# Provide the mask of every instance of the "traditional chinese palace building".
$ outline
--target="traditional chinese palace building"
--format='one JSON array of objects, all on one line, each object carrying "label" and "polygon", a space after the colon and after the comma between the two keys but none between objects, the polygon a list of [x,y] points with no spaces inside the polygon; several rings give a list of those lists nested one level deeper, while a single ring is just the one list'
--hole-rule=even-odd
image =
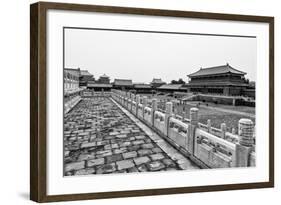
[{"label": "traditional chinese palace building", "polygon": [[161,78],[153,78],[152,82],[150,83],[152,87],[153,88],[157,88],[167,83],[163,81],[162,82]]},{"label": "traditional chinese palace building", "polygon": [[79,85],[81,87],[87,87],[88,82],[91,81],[95,81],[94,77],[90,72],[89,74],[88,70],[80,70],[80,73],[79,82],[80,80]]},{"label": "traditional chinese palace building", "polygon": [[129,90],[133,89],[133,83],[131,79],[115,79],[113,83],[113,88],[116,89],[125,90]]},{"label": "traditional chinese palace building", "polygon": [[88,81],[87,85],[87,89],[90,89],[94,91],[111,91],[112,87],[113,87],[112,84],[106,83],[97,83],[94,81]]},{"label": "traditional chinese palace building", "polygon": [[100,76],[97,82],[97,83],[106,84],[110,84],[110,77],[104,74],[101,76]]},{"label": "traditional chinese palace building", "polygon": [[245,79],[246,72],[241,71],[236,69],[232,67],[228,64],[225,65],[207,68],[202,68],[196,72],[189,75],[188,76],[190,79],[189,83],[186,85],[189,92],[204,93],[210,93],[228,95],[243,95],[245,91],[249,87],[249,83]]}]

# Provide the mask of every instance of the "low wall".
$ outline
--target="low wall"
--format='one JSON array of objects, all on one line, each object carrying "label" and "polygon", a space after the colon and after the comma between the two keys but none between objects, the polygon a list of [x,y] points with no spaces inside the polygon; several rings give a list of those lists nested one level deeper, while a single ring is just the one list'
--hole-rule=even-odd
[{"label": "low wall", "polygon": [[89,90],[85,90],[81,93],[81,97],[85,97],[83,98],[88,97],[109,97],[111,96],[111,92],[98,92]]},{"label": "low wall", "polygon": [[195,136],[195,142],[194,155],[210,167],[214,168],[218,168],[235,167],[236,165],[235,158],[236,146],[235,144],[222,139],[215,136],[205,131],[198,129],[196,129]]},{"label": "low wall", "polygon": [[[157,110],[157,101],[153,99],[151,107],[147,106],[146,98],[140,100],[139,96],[135,96],[121,91],[112,91],[112,97],[115,101],[128,110],[147,125],[149,126],[181,152],[202,167],[215,168],[242,167],[255,166],[255,158],[253,134],[254,125],[249,119],[241,119],[239,122],[239,136],[225,132],[224,124],[221,130],[215,130],[208,125],[203,125],[198,122],[198,108],[191,108],[190,113],[190,119],[186,119],[179,116],[175,116],[172,112],[172,103],[168,102],[166,105],[166,113]],[[211,133],[214,132],[219,132],[221,136],[219,137]],[[245,144],[246,141],[249,144]],[[141,101],[144,103],[139,103]]]},{"label": "low wall", "polygon": [[167,136],[178,145],[178,146],[183,148],[190,152],[192,151],[190,150],[189,150],[188,146],[190,143],[189,137],[190,135],[190,129],[188,124],[186,124],[179,120],[172,117],[169,120],[168,127],[168,131]]},{"label": "low wall", "polygon": [[190,100],[196,101],[209,102],[220,104],[233,105],[234,103],[234,99],[236,98],[232,97],[224,96],[219,96],[213,95],[215,96],[209,95],[207,95],[199,94],[195,96],[190,98]]},{"label": "low wall", "polygon": [[[245,97],[233,96],[208,95],[204,94],[198,94],[188,98],[189,101],[196,101],[209,102],[217,104],[233,105],[237,106],[240,105],[252,107],[255,107],[255,101],[249,101],[245,100]],[[252,97],[250,94],[246,96]],[[252,91],[248,91],[251,92],[252,94]]]}]

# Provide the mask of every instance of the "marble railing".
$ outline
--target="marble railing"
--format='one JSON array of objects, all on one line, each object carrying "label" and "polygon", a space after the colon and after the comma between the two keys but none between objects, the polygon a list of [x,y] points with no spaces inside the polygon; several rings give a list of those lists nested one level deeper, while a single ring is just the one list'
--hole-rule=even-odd
[{"label": "marble railing", "polygon": [[[147,98],[146,96],[141,99],[139,95],[135,95],[129,92],[125,92],[117,90],[113,90],[111,96],[114,101],[129,111],[136,117],[155,131],[180,151],[200,166],[206,168],[246,167],[251,166],[255,166],[255,151],[254,128],[253,122],[248,119],[241,119],[238,125],[239,129],[238,131],[239,135],[226,132],[226,127],[224,123],[222,124],[221,129],[211,127],[209,120],[207,126],[198,122],[198,108],[190,108],[190,117],[189,119],[174,115],[172,111],[173,104],[170,102],[166,102],[166,109],[165,113],[161,111],[157,110],[157,99],[152,99],[152,105],[148,107]],[[218,132],[215,136],[214,132]]]}]

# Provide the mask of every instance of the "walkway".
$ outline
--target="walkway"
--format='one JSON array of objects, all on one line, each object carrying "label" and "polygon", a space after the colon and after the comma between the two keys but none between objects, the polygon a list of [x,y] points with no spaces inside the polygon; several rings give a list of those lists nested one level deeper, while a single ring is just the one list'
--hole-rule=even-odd
[{"label": "walkway", "polygon": [[116,173],[177,170],[186,169],[198,169],[198,167],[182,155],[153,131],[137,119],[131,114],[113,101],[107,98],[89,98],[83,100],[69,113],[65,116],[64,131],[64,144],[65,148],[64,155],[64,168],[66,176],[75,175],[101,174]]}]

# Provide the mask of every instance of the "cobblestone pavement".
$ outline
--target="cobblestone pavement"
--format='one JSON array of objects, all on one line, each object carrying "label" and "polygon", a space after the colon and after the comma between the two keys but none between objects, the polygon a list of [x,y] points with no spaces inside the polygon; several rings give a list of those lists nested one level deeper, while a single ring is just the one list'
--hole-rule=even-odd
[{"label": "cobblestone pavement", "polygon": [[193,169],[198,168],[189,161],[158,136],[154,134],[151,130],[135,119],[133,120],[126,111],[109,99],[95,98],[84,99],[71,111],[65,115],[64,124],[64,172],[66,176],[77,175],[100,174],[136,172],[173,170],[188,169]]}]

